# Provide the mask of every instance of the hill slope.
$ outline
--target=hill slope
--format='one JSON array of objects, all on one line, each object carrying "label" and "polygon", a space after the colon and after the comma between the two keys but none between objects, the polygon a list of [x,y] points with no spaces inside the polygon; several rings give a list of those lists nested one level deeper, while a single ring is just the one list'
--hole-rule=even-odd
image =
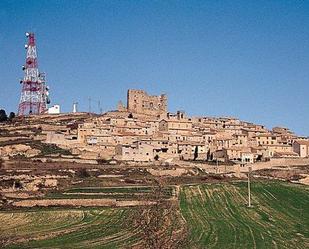
[{"label": "hill slope", "polygon": [[277,182],[256,182],[252,184],[253,207],[249,209],[246,205],[247,203],[247,186],[245,182],[209,185],[189,186],[184,187],[180,194],[180,204],[182,213],[188,224],[189,228],[189,247],[194,248],[298,248],[308,248],[309,244],[309,191],[307,187]]}]

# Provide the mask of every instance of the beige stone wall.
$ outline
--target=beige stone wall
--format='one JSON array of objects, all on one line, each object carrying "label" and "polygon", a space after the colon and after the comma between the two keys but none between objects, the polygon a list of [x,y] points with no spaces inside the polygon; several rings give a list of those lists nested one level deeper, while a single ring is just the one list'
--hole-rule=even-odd
[{"label": "beige stone wall", "polygon": [[192,123],[191,121],[179,120],[168,120],[168,130],[179,130],[186,131],[191,130],[192,132]]},{"label": "beige stone wall", "polygon": [[234,135],[235,139],[235,143],[234,144],[235,146],[246,147],[248,146],[248,136],[245,134],[236,134],[238,135]]},{"label": "beige stone wall", "polygon": [[271,134],[269,135],[259,135],[255,137],[257,144],[262,146],[267,145],[274,145],[278,144],[278,137],[275,135],[271,135]]},{"label": "beige stone wall", "polygon": [[[63,146],[66,148],[72,148],[81,143],[76,139],[72,139],[72,135],[66,135],[62,133],[58,133],[51,131],[49,132],[47,132],[45,142],[46,143],[59,145],[57,146]],[[74,137],[76,137],[75,134]]]},{"label": "beige stone wall", "polygon": [[163,119],[163,121],[162,119],[159,123],[159,131],[168,131],[168,122],[167,121]]},{"label": "beige stone wall", "polygon": [[271,157],[274,156],[275,153],[277,152],[281,153],[279,152],[292,152],[293,150],[292,146],[286,145],[267,145],[269,146],[264,146],[269,152]]},{"label": "beige stone wall", "polygon": [[309,145],[304,144],[300,144],[296,142],[294,143],[293,144],[293,151],[297,153],[300,157],[309,157]]},{"label": "beige stone wall", "polygon": [[159,115],[167,112],[167,99],[166,95],[163,94],[159,96],[152,96],[148,95],[145,91],[141,90],[137,90],[129,89],[127,95],[127,107],[128,111],[134,113],[138,113],[152,115]]},{"label": "beige stone wall", "polygon": [[[300,166],[309,164],[309,159],[297,158],[290,159],[286,158],[271,158],[270,161],[264,162],[257,162],[253,164],[251,164],[247,165],[252,167],[252,170],[258,170],[268,168],[276,167],[276,166],[280,167],[285,166],[294,166],[298,165]],[[246,173],[248,171],[248,167],[244,167],[239,170]],[[236,167],[238,166],[233,166]]]},{"label": "beige stone wall", "polygon": [[152,145],[134,143],[130,145],[117,145],[115,150],[116,154],[116,159],[120,160],[129,161],[145,162],[154,160],[153,147]]}]

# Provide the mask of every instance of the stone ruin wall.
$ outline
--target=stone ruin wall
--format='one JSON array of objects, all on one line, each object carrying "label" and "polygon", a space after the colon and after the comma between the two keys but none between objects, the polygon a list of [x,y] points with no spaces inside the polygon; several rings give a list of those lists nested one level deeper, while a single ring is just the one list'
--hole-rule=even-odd
[{"label": "stone ruin wall", "polygon": [[163,114],[167,112],[167,97],[164,93],[158,96],[152,96],[148,95],[145,91],[141,90],[135,90],[129,89],[127,95],[127,109],[129,112],[156,116],[159,115]]}]

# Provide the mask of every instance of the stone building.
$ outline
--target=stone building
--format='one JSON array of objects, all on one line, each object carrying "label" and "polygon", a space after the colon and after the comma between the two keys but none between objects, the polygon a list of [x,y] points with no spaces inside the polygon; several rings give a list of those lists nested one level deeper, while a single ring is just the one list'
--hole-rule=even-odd
[{"label": "stone building", "polygon": [[85,154],[92,153],[98,158],[114,158],[119,160],[147,162],[157,160],[186,159],[190,160],[195,159],[217,158],[221,160],[248,163],[256,160],[267,159],[273,157],[309,157],[309,151],[308,138],[302,138],[297,136],[287,128],[277,127],[270,130],[261,125],[243,121],[233,117],[188,117],[183,110],[175,113],[167,112],[167,95],[150,96],[143,90],[128,90],[127,108],[120,101],[117,111],[110,111],[102,115],[90,117],[81,122],[73,129],[68,126],[58,126],[56,131],[42,125],[42,129],[46,132],[46,142],[80,150]]},{"label": "stone building", "polygon": [[148,95],[145,91],[141,90],[137,90],[129,89],[127,93],[127,108],[128,112],[137,113],[148,115],[152,115],[155,116],[163,114],[167,112],[167,97],[164,93],[159,96],[152,96]]},{"label": "stone building", "polygon": [[254,153],[251,150],[251,148],[247,147],[231,146],[233,147],[225,148],[224,148],[218,151],[215,154],[216,159],[222,159],[225,161],[230,161],[246,163],[252,163],[255,157]]},{"label": "stone building", "polygon": [[293,151],[297,153],[300,157],[309,157],[309,140],[296,140],[293,144]]}]

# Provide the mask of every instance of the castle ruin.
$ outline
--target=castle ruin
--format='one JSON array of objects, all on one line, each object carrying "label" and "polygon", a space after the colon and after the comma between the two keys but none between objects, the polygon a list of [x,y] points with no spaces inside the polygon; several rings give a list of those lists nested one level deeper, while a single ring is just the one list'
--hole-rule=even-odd
[{"label": "castle ruin", "polygon": [[162,114],[167,113],[167,97],[164,93],[158,96],[152,96],[148,95],[145,91],[141,90],[137,90],[129,89],[127,93],[127,108],[128,112],[129,112],[154,116],[158,116]]}]

